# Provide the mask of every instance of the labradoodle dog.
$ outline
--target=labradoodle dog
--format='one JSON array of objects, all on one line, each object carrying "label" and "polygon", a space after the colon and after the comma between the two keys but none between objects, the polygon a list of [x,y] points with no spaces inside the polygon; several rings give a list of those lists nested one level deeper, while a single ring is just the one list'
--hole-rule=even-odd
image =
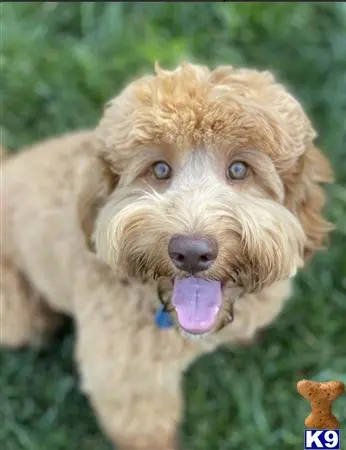
[{"label": "labradoodle dog", "polygon": [[184,64],[171,72],[155,66],[155,75],[144,76],[134,81],[106,105],[102,119],[95,129],[48,140],[3,161],[1,167],[3,186],[1,194],[1,344],[13,347],[40,343],[58,328],[63,313],[73,316],[77,330],[76,355],[83,390],[90,400],[106,433],[123,450],[171,450],[178,446],[175,438],[181,412],[180,385],[182,370],[201,353],[211,351],[222,342],[238,343],[251,340],[256,331],[271,323],[279,313],[290,294],[291,280],[315,250],[322,247],[331,225],[321,217],[325,194],[319,183],[332,182],[332,171],[327,160],[314,145],[316,134],[301,106],[270,73],[222,66],[212,71],[203,66]]}]

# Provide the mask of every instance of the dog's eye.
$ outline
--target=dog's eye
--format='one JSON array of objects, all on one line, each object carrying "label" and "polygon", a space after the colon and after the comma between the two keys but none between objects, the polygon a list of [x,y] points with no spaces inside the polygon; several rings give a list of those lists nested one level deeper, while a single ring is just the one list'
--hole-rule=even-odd
[{"label": "dog's eye", "polygon": [[172,170],[171,168],[168,164],[162,161],[160,161],[152,165],[154,175],[157,179],[162,180],[170,179]]},{"label": "dog's eye", "polygon": [[228,177],[231,179],[238,180],[243,179],[247,176],[248,169],[247,165],[245,163],[240,161],[237,161],[232,163],[230,167],[228,169]]}]

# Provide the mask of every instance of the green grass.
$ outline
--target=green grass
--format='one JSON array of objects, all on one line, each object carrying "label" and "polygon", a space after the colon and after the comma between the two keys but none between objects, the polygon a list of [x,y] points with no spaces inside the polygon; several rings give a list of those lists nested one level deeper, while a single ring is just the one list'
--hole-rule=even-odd
[{"label": "green grass", "polygon": [[[233,4],[209,3],[205,4],[75,3],[65,4],[53,2],[8,3],[0,7],[1,44],[0,75],[1,99],[1,133],[5,146],[13,150],[49,135],[95,124],[104,102],[134,76],[151,68],[153,61],[158,60],[162,65],[173,66],[182,56],[210,64],[229,63],[272,69],[302,101],[320,133],[319,143],[332,161],[336,170],[337,184],[329,188],[328,216],[337,224],[328,251],[317,255],[306,271],[298,276],[293,298],[277,322],[265,332],[260,342],[253,346],[232,351],[223,350],[202,358],[187,372],[184,384],[186,411],[182,432],[186,448],[194,450],[294,450],[303,448],[303,421],[309,410],[308,403],[297,394],[295,384],[301,377],[346,380],[346,131],[345,122],[346,100],[346,9],[344,3],[320,4],[281,4],[255,3]],[[78,378],[73,362],[74,328],[70,325],[52,345],[42,351],[0,352],[0,449],[5,450],[104,450],[112,448],[101,433],[87,401],[78,391]],[[346,395],[335,403],[335,412],[342,421],[342,435],[346,438]]]}]

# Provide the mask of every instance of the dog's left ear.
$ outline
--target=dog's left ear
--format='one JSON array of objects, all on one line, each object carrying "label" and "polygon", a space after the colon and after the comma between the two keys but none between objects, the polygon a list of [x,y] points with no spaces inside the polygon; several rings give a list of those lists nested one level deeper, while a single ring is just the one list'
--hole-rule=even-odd
[{"label": "dog's left ear", "polygon": [[304,251],[304,259],[307,260],[318,248],[323,248],[327,235],[335,227],[323,217],[323,210],[326,199],[326,194],[323,184],[334,182],[333,170],[327,158],[312,144],[305,153],[300,157],[299,166],[300,169],[297,178],[292,182],[288,184],[290,191],[288,195],[291,205],[295,211],[304,229],[307,239]]},{"label": "dog's left ear", "polygon": [[118,183],[118,176],[108,168],[109,166],[103,156],[96,155],[91,157],[83,171],[82,177],[79,186],[77,197],[77,211],[79,223],[84,234],[86,243],[88,247],[91,251],[95,251],[94,244],[92,237],[96,218],[100,209],[105,203],[108,197]]}]

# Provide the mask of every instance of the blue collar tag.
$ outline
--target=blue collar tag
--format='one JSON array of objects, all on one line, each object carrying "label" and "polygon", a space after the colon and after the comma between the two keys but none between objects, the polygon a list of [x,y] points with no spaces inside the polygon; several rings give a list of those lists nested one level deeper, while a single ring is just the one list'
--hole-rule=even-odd
[{"label": "blue collar tag", "polygon": [[161,306],[155,314],[155,323],[158,327],[159,328],[164,329],[168,329],[174,327],[174,323],[171,316],[168,312],[165,311],[164,306]]}]

